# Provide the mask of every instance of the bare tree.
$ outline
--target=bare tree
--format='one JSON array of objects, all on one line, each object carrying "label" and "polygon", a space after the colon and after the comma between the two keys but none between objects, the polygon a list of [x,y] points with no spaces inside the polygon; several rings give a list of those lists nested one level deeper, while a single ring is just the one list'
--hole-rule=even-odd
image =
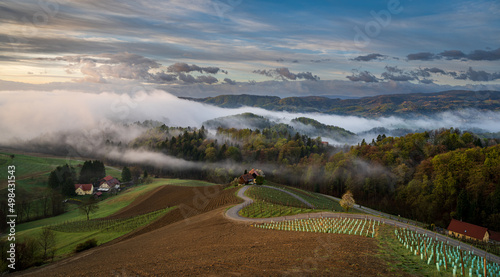
[{"label": "bare tree", "polygon": [[43,260],[45,260],[49,258],[53,259],[55,252],[55,250],[56,240],[54,231],[48,228],[43,228],[43,230],[38,237],[38,242],[43,252]]},{"label": "bare tree", "polygon": [[90,218],[90,214],[95,212],[99,209],[98,202],[97,200],[92,197],[91,196],[88,200],[79,205],[78,209],[79,207],[80,212],[86,215],[88,221]]},{"label": "bare tree", "polygon": [[342,199],[340,200],[340,204],[348,213],[350,208],[351,209],[355,204],[355,201],[353,197],[353,194],[348,190],[342,197]]}]

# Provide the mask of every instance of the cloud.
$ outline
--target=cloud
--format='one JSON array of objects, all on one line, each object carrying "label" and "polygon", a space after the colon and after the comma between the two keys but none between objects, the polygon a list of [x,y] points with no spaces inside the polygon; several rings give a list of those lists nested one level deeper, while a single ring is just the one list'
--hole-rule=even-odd
[{"label": "cloud", "polygon": [[[476,82],[486,82],[500,79],[500,72],[490,73],[480,70],[476,71],[471,67],[466,71],[459,72],[455,71],[446,71],[437,67],[429,68],[420,68],[413,70],[405,70],[401,69],[396,66],[385,66],[386,71],[381,74],[381,79],[398,82],[417,81],[422,84],[433,84],[434,80],[429,78],[434,74],[448,75],[458,80],[468,80]],[[379,80],[372,74],[367,71],[359,72],[354,70],[352,76],[347,76],[348,80],[354,81],[375,82]],[[359,73],[355,74],[354,72],[358,72]]]},{"label": "cloud", "polygon": [[500,60],[500,48],[494,50],[475,50],[467,54],[459,50],[446,50],[440,53],[435,55],[429,52],[425,52],[410,54],[407,57],[408,60],[421,60],[425,61],[441,59],[441,58],[449,60],[463,60],[486,61],[493,61]]},{"label": "cloud", "polygon": [[218,67],[201,67],[194,64],[190,65],[186,63],[176,63],[168,67],[167,71],[161,70],[161,64],[154,60],[135,54],[125,52],[115,54],[81,55],[65,56],[53,58],[38,58],[38,60],[59,61],[69,62],[66,71],[71,74],[78,70],[84,77],[74,81],[82,82],[107,83],[110,79],[121,79],[136,80],[157,83],[172,83],[180,81],[187,84],[198,83],[214,84],[218,82],[217,78],[210,76],[199,76],[195,77],[185,73],[194,72],[216,74],[220,72],[227,74],[228,72]]},{"label": "cloud", "polygon": [[409,54],[407,55],[407,59],[410,60],[418,60],[427,61],[435,59],[436,57],[435,55],[429,52],[419,52],[421,53]]},{"label": "cloud", "polygon": [[[186,63],[176,63],[174,64],[169,66],[167,69],[168,72],[181,73],[188,73],[194,71],[196,71],[200,73],[217,74],[217,73],[222,70],[218,67],[201,67],[194,64],[190,65]],[[225,70],[222,72],[227,74]]]},{"label": "cloud", "polygon": [[267,77],[271,77],[275,76],[272,74],[274,74],[273,70],[268,70],[262,69],[264,70],[259,69],[258,70],[254,70],[253,73],[254,73],[267,76]]},{"label": "cloud", "polygon": [[442,52],[437,56],[439,56],[449,60],[460,59],[465,58],[466,55],[461,51],[457,50],[447,50]]},{"label": "cloud", "polygon": [[53,58],[38,58],[39,60],[60,61],[65,61],[69,63],[67,67],[67,72],[71,73],[78,70],[85,76],[77,81],[84,82],[90,82],[105,83],[107,78],[125,79],[134,80],[153,81],[157,80],[157,77],[162,77],[158,80],[166,79],[166,76],[162,75],[151,74],[149,70],[159,68],[161,65],[157,62],[151,59],[136,54],[125,52],[113,54],[106,53],[95,55],[81,55],[65,56]]},{"label": "cloud", "polygon": [[472,69],[472,67],[469,67],[469,68],[466,72],[456,76],[455,79],[463,80],[480,81],[491,81],[495,80],[500,79],[500,72],[490,73],[480,70],[477,71]]},{"label": "cloud", "polygon": [[404,70],[400,69],[396,66],[385,66],[386,72],[382,73],[381,77],[386,80],[390,80],[399,82],[404,81],[408,81],[417,80],[418,78],[415,73],[411,72],[405,72]]},{"label": "cloud", "polygon": [[439,73],[444,75],[448,73],[447,72],[443,70],[436,67],[432,67],[434,68],[425,68],[424,71],[431,73]]},{"label": "cloud", "polygon": [[155,74],[154,75],[154,79],[159,81],[161,83],[166,82],[168,83],[173,82],[178,80],[178,75],[174,74],[168,74],[164,72],[159,72]]},{"label": "cloud", "polygon": [[481,50],[475,50],[468,55],[467,56],[468,59],[473,60],[484,60],[491,61],[500,60],[500,48],[497,48],[499,49],[489,51]]},{"label": "cloud", "polygon": [[180,80],[187,84],[201,83],[212,84],[219,82],[217,81],[219,80],[212,76],[203,76],[205,75],[195,77],[189,74],[186,74],[181,72],[177,74],[179,79]]},{"label": "cloud", "polygon": [[263,75],[268,77],[272,77],[276,79],[289,80],[295,80],[300,79],[316,81],[320,80],[320,78],[316,75],[314,75],[310,72],[292,73],[289,69],[285,67],[281,67],[281,68],[272,69],[268,70],[262,69],[264,70],[254,70],[253,73]]},{"label": "cloud", "polygon": [[356,61],[369,61],[381,59],[387,57],[387,56],[380,54],[374,53],[363,56],[359,56],[351,60]]},{"label": "cloud", "polygon": [[314,63],[318,63],[327,62],[331,61],[331,59],[320,59],[316,60],[310,60],[310,62]]},{"label": "cloud", "polygon": [[354,82],[362,81],[367,83],[374,82],[378,82],[378,79],[368,71],[362,71],[360,72],[352,72],[354,73],[350,76],[346,76],[347,79]]},{"label": "cloud", "polygon": [[434,83],[434,80],[428,79],[422,79],[418,81],[421,83],[426,84],[430,84]]},{"label": "cloud", "polygon": [[225,78],[224,81],[224,83],[231,85],[235,85],[237,83],[235,81],[228,78]]}]

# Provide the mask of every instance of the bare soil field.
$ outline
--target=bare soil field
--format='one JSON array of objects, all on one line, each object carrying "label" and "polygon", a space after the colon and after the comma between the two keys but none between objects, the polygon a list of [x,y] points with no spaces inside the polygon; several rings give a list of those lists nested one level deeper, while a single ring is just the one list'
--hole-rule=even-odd
[{"label": "bare soil field", "polygon": [[[117,219],[126,218],[148,213],[153,211],[188,203],[193,200],[196,195],[201,193],[203,196],[203,188],[197,187],[169,186],[161,186],[136,198],[131,204],[112,215],[103,219]],[[220,186],[216,186],[212,189],[215,191],[220,191]]]},{"label": "bare soil field", "polygon": [[[403,272],[389,272],[385,261],[377,257],[378,248],[376,239],[356,236],[268,230],[253,227],[247,224],[237,223],[225,218],[223,214],[227,207],[240,201],[234,194],[234,190],[205,191],[201,188],[177,187],[163,187],[134,202],[137,209],[144,211],[149,204],[156,203],[157,207],[179,205],[179,207],[153,223],[121,239],[78,254],[72,257],[41,268],[21,273],[26,276],[196,276],[387,276],[405,276]],[[113,216],[135,214],[130,207]]]}]

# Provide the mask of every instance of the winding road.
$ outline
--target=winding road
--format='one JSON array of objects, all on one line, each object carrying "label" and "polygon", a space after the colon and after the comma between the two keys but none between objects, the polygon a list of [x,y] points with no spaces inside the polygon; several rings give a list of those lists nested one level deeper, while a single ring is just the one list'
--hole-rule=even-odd
[{"label": "winding road", "polygon": [[[238,222],[251,224],[252,223],[261,223],[282,221],[289,220],[315,218],[343,218],[366,219],[371,219],[386,224],[392,225],[396,227],[405,228],[409,229],[418,233],[425,234],[430,237],[433,237],[441,241],[449,244],[453,246],[460,246],[461,249],[467,251],[472,251],[476,256],[486,257],[487,260],[500,264],[500,257],[486,252],[485,251],[443,235],[431,231],[414,225],[387,218],[390,215],[383,213],[361,206],[356,206],[356,208],[369,214],[370,215],[359,214],[339,213],[325,212],[311,213],[269,218],[249,218],[239,215],[240,210],[254,202],[253,200],[245,195],[244,194],[250,186],[244,186],[238,191],[237,196],[243,199],[245,202],[232,207],[226,211],[225,215],[227,218]],[[266,187],[276,189],[287,193],[307,204],[312,205],[303,199],[290,192],[274,187],[264,186]],[[331,196],[323,195],[339,202],[340,199]]]}]

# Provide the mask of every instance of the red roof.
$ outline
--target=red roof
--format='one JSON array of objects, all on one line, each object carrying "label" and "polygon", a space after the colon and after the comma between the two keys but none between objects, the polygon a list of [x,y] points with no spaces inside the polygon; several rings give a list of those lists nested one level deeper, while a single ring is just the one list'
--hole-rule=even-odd
[{"label": "red roof", "polygon": [[490,239],[493,240],[500,242],[500,234],[499,232],[495,232],[495,231],[490,230],[488,231],[490,235]]},{"label": "red roof", "polygon": [[253,169],[249,171],[248,174],[253,174],[251,175],[256,174],[254,175],[259,176],[258,172],[254,169]]},{"label": "red roof", "polygon": [[102,185],[105,181],[108,185],[112,186],[113,185],[119,185],[120,183],[117,179],[109,175],[107,176],[102,179],[101,178],[100,185]]},{"label": "red roof", "polygon": [[471,237],[482,241],[485,235],[488,230],[487,228],[468,223],[452,219],[447,229],[450,231]]},{"label": "red roof", "polygon": [[75,184],[75,190],[79,188],[80,188],[84,191],[90,191],[92,189],[93,185],[91,184]]}]

